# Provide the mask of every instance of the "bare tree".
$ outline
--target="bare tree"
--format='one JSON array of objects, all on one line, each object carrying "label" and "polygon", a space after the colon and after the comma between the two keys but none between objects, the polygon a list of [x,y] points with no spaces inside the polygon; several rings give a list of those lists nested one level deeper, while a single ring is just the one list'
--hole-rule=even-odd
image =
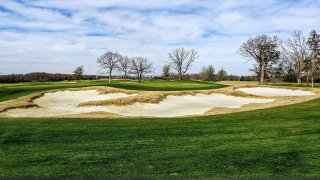
[{"label": "bare tree", "polygon": [[174,49],[174,50],[168,54],[170,59],[172,68],[176,70],[178,75],[180,81],[187,72],[191,66],[194,61],[199,58],[197,51],[193,50],[194,49],[188,50],[183,48]]},{"label": "bare tree", "polygon": [[205,81],[214,81],[215,76],[214,72],[215,74],[215,70],[212,65],[207,66],[209,67],[205,66],[204,66],[199,74],[202,80]]},{"label": "bare tree", "polygon": [[127,78],[130,71],[130,60],[127,56],[123,56],[120,60],[119,62],[118,69],[119,71],[123,72],[125,81],[126,81]]},{"label": "bare tree", "polygon": [[215,70],[212,65],[209,65],[207,69],[207,80],[210,81],[214,81],[215,76],[214,72],[215,74]]},{"label": "bare tree", "polygon": [[309,37],[307,42],[312,52],[311,65],[311,75],[312,87],[314,87],[314,79],[316,68],[316,63],[318,63],[318,57],[320,54],[320,35],[314,30],[310,32],[310,37]]},{"label": "bare tree", "polygon": [[99,64],[101,68],[106,69],[109,74],[109,83],[111,83],[111,78],[112,72],[117,66],[122,57],[120,54],[112,52],[109,51],[101,56],[97,59],[97,63]]},{"label": "bare tree", "polygon": [[312,65],[310,64],[312,64],[310,60],[309,61],[309,57],[304,63],[305,65],[303,70],[306,72],[307,72],[306,78],[307,84],[308,87],[309,85],[309,80],[311,72],[310,72],[312,68]]},{"label": "bare tree", "polygon": [[207,68],[205,65],[201,70],[200,72],[200,76],[202,81],[206,81],[208,78],[208,73]]},{"label": "bare tree", "polygon": [[301,83],[302,73],[304,69],[305,65],[305,60],[306,62],[308,51],[307,53],[306,39],[303,35],[301,31],[294,31],[291,38],[286,39],[282,47],[283,50],[282,57],[283,60],[289,70],[293,69],[295,73],[297,79],[297,83],[300,84]]},{"label": "bare tree", "polygon": [[167,80],[171,79],[170,78],[170,65],[164,65],[162,69],[162,77]]},{"label": "bare tree", "polygon": [[225,80],[228,74],[227,73],[222,67],[218,72],[217,75],[217,79],[218,81],[222,81]]},{"label": "bare tree", "polygon": [[153,72],[152,65],[152,64],[147,58],[143,57],[132,57],[131,60],[131,73],[136,75],[139,82],[140,83],[142,79],[143,75]]},{"label": "bare tree", "polygon": [[266,35],[262,35],[254,38],[251,38],[241,46],[239,50],[239,54],[243,56],[251,58],[257,62],[259,66],[258,67],[260,83],[260,85],[264,85],[266,83],[267,67],[269,63],[274,62],[280,58],[280,52],[278,49],[280,45],[280,41],[276,36],[272,37],[270,37]]},{"label": "bare tree", "polygon": [[80,82],[80,81],[82,78],[84,71],[83,66],[78,66],[80,67],[76,67],[73,73],[74,73],[74,75],[78,82]]}]

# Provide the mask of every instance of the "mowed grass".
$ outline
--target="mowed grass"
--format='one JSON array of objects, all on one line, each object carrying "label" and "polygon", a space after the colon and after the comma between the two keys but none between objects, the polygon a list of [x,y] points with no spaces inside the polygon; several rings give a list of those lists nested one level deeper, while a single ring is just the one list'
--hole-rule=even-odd
[{"label": "mowed grass", "polygon": [[79,82],[71,81],[54,82],[34,83],[28,83],[6,84],[0,84],[0,102],[13,99],[33,93],[48,90],[56,89],[75,88],[95,86],[106,86],[119,88],[131,90],[168,91],[196,90],[199,89],[214,89],[218,88],[225,87],[224,85],[220,85],[215,83],[211,83],[198,81],[170,81],[156,80],[142,81],[140,84],[136,81],[130,80],[126,81],[120,80],[115,80],[110,84],[108,84],[107,80],[101,80],[97,81],[83,81]]},{"label": "mowed grass", "polygon": [[255,111],[205,117],[183,118],[155,119],[124,118],[120,119],[53,119],[49,118],[31,119],[0,119],[0,176],[4,177],[13,176],[53,176],[57,177],[80,176],[90,177],[92,176],[125,178],[132,177],[160,178],[165,179],[171,177],[183,178],[190,177],[196,178],[213,177],[233,177],[237,179],[241,177],[265,177],[280,178],[297,176],[298,177],[320,177],[320,100],[318,99],[306,103]]},{"label": "mowed grass", "polygon": [[[297,83],[271,83],[272,86],[282,86],[297,87],[302,87],[311,88],[311,83],[307,84],[308,83],[302,83],[298,85]],[[320,84],[319,83],[315,83],[314,86],[314,88],[320,88]]]}]

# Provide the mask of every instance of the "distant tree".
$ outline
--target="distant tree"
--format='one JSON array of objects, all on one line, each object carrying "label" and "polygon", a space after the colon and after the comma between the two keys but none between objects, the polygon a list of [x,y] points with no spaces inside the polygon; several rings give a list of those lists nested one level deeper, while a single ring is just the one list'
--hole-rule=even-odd
[{"label": "distant tree", "polygon": [[182,48],[172,50],[168,55],[171,62],[170,64],[172,68],[176,70],[178,75],[178,79],[181,80],[185,75],[191,66],[194,61],[199,58],[197,51],[193,50],[194,49],[189,50]]},{"label": "distant tree", "polygon": [[215,71],[212,65],[207,66],[209,67],[205,66],[204,66],[199,74],[201,78],[201,80],[206,81],[214,81],[215,75],[215,73],[214,75]]},{"label": "distant tree", "polygon": [[225,80],[228,74],[227,73],[222,67],[218,72],[217,75],[217,79],[218,81],[222,81]]},{"label": "distant tree", "polygon": [[120,54],[112,52],[108,51],[110,52],[105,53],[102,55],[97,59],[97,63],[99,64],[101,68],[106,69],[109,74],[109,83],[111,83],[112,70],[113,71],[115,69],[122,58],[122,56]]},{"label": "distant tree", "polygon": [[119,63],[118,70],[122,72],[123,72],[124,76],[123,76],[126,81],[128,75],[130,71],[130,60],[127,56],[123,56],[119,61]]},{"label": "distant tree", "polygon": [[310,60],[311,68],[311,75],[312,87],[314,87],[314,77],[316,73],[317,68],[318,69],[316,65],[320,62],[319,61],[318,57],[320,54],[320,35],[314,30],[312,31],[311,32],[307,42],[312,52],[312,56]]},{"label": "distant tree", "polygon": [[152,66],[153,66],[151,62],[146,58],[142,57],[135,57],[131,58],[131,73],[136,75],[139,82],[140,83],[142,79],[143,75],[153,72]]},{"label": "distant tree", "polygon": [[212,65],[209,65],[207,69],[207,77],[208,81],[214,81],[215,77],[215,70]]},{"label": "distant tree", "polygon": [[205,66],[201,69],[200,74],[200,76],[202,81],[206,81],[208,78],[208,70],[206,66]]},{"label": "distant tree", "polygon": [[[74,74],[63,74],[57,73],[51,74],[53,73],[37,72],[31,72],[33,73],[21,74],[16,74],[4,75],[0,75],[0,83],[10,83],[29,82],[40,82],[59,81],[70,81],[75,79],[75,78]],[[96,76],[94,75],[82,75],[81,80],[92,80],[96,79]]]},{"label": "distant tree", "polygon": [[170,78],[170,65],[164,65],[162,69],[162,76],[165,80],[169,80]]},{"label": "distant tree", "polygon": [[286,66],[287,73],[285,79],[290,79],[291,81],[294,75],[296,78],[297,83],[300,84],[304,67],[306,66],[305,62],[306,62],[308,54],[307,44],[306,43],[306,39],[303,35],[301,31],[294,31],[291,38],[286,39],[282,47],[283,51],[282,52],[282,58]]},{"label": "distant tree", "polygon": [[266,35],[262,35],[254,38],[251,38],[246,42],[239,48],[239,53],[243,56],[251,58],[255,60],[258,64],[258,73],[260,81],[260,84],[263,85],[266,83],[267,72],[267,68],[270,63],[275,62],[280,58],[280,52],[278,49],[280,45],[280,41],[276,36],[272,37],[270,37]]},{"label": "distant tree", "polygon": [[84,70],[83,66],[78,66],[80,67],[76,67],[74,71],[73,70],[74,75],[78,82],[80,82],[80,81],[82,78],[84,71]]},{"label": "distant tree", "polygon": [[232,74],[230,76],[230,80],[229,78],[230,81],[234,81],[234,78]]},{"label": "distant tree", "polygon": [[241,76],[240,81],[245,81],[245,80],[244,76]]}]

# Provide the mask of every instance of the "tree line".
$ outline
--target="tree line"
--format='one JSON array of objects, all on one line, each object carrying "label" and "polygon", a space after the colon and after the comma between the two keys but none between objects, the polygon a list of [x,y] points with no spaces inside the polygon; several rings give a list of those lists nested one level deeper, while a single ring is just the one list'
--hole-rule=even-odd
[{"label": "tree line", "polygon": [[[206,81],[237,80],[259,80],[261,85],[265,85],[267,81],[274,80],[294,82],[295,81],[299,84],[304,80],[309,84],[310,80],[313,87],[315,81],[319,76],[320,37],[314,29],[307,39],[301,31],[293,31],[291,38],[282,39],[277,36],[261,35],[251,38],[241,45],[238,52],[242,56],[247,57],[256,62],[250,71],[254,74],[255,78],[251,76],[238,76],[228,75],[224,69],[220,69],[215,75],[215,70],[212,65],[205,66],[199,73],[191,74],[187,74],[190,68],[199,57],[198,52],[193,49],[177,48],[168,53],[169,64],[163,65],[161,77],[166,80],[175,79],[181,80],[184,79],[194,79]],[[140,83],[143,75],[152,72],[152,64],[147,58],[139,57],[128,58],[117,53],[108,52],[97,59],[101,69],[106,69],[109,74],[109,83],[111,80],[113,68],[118,69],[124,73],[124,78],[128,74],[135,74]],[[121,63],[125,62],[124,67]]]},{"label": "tree line", "polygon": [[97,62],[101,68],[101,70],[105,70],[108,74],[108,79],[109,83],[111,83],[112,73],[114,70],[118,70],[118,71],[123,73],[123,79],[127,79],[128,75],[131,74],[136,76],[140,83],[142,79],[145,74],[153,72],[153,64],[145,57],[132,57],[130,58],[126,56],[124,56],[116,52],[111,52],[109,51],[98,57]]},{"label": "tree line", "polygon": [[[120,54],[116,52],[109,51],[98,57],[97,62],[100,68],[105,71],[108,75],[109,83],[111,83],[112,73],[116,70],[122,73],[125,80],[129,75],[135,76],[140,83],[144,75],[154,72],[152,61],[151,63],[148,58],[144,57],[140,57],[138,56],[129,58],[129,57]],[[195,60],[199,58],[198,52],[190,48],[190,50],[183,48],[175,49],[168,53],[168,57],[170,61],[170,64],[163,67],[164,78],[167,79],[172,78],[172,75],[169,69],[173,68],[176,72],[176,77],[180,80],[184,79],[187,73],[192,65],[195,61]]]},{"label": "tree line", "polygon": [[[313,29],[307,39],[301,31],[293,31],[291,38],[282,39],[277,36],[261,35],[249,39],[239,47],[238,53],[243,56],[254,60],[255,64],[250,70],[255,76],[239,76],[229,75],[224,69],[220,69],[216,74],[213,65],[204,66],[199,73],[190,74],[189,71],[193,64],[199,57],[198,52],[193,49],[177,48],[168,53],[168,57],[169,63],[163,66],[161,77],[154,77],[167,80],[178,79],[178,80],[191,79],[206,81],[239,80],[239,81],[250,80],[258,80],[262,86],[268,81],[273,79],[285,81],[295,81],[299,84],[303,81],[310,82],[313,88],[314,82],[319,78],[320,72],[320,65],[319,61],[320,51],[320,35]],[[117,71],[121,73],[120,78],[125,79],[135,77],[140,83],[146,74],[154,72],[153,64],[148,58],[139,56],[130,57],[114,52],[108,51],[97,58],[97,62],[102,71],[108,74],[100,77],[107,77],[110,84],[113,76],[113,72]],[[33,82],[31,81],[43,82],[48,81],[79,80],[91,80],[98,79],[100,76],[92,75],[84,75],[84,70],[83,65],[75,68],[73,74],[30,73],[24,75],[20,74],[4,75],[0,75],[0,83]]]},{"label": "tree line", "polygon": [[[189,71],[193,64],[199,57],[199,55],[197,51],[193,49],[177,48],[168,53],[169,64],[165,64],[162,68],[162,72],[161,77],[154,77],[154,79],[176,80],[191,79],[207,81],[216,81],[225,80],[229,79],[227,73],[224,69],[220,69],[216,75],[215,70],[212,65],[207,66],[209,67],[204,67],[200,73],[188,74]],[[112,73],[116,70],[122,73],[125,80],[130,75],[134,75],[140,83],[144,75],[150,73],[154,72],[153,65],[146,57],[128,57],[120,54],[116,52],[111,52],[109,51],[98,57],[97,62],[100,68],[105,71],[108,75],[109,83],[111,83]],[[231,79],[233,79],[232,76],[231,74]]]},{"label": "tree line", "polygon": [[303,34],[302,31],[294,31],[290,38],[282,39],[277,36],[260,35],[254,38],[251,38],[241,45],[238,52],[243,56],[247,57],[257,62],[251,70],[254,73],[259,77],[259,81],[261,85],[265,85],[267,80],[273,79],[281,79],[285,81],[296,81],[299,85],[304,78],[309,85],[310,78],[312,87],[314,86],[315,79],[320,77],[319,76],[320,37],[318,33],[313,29],[307,39]]},{"label": "tree line", "polygon": [[[40,82],[59,81],[68,81],[75,80],[78,78],[77,77],[71,74],[62,74],[58,73],[52,74],[54,73],[36,72],[32,72],[34,73],[20,74],[0,75],[0,83],[10,83],[29,82]],[[86,80],[94,80],[103,77],[98,77],[95,75],[81,75],[81,79]]]}]

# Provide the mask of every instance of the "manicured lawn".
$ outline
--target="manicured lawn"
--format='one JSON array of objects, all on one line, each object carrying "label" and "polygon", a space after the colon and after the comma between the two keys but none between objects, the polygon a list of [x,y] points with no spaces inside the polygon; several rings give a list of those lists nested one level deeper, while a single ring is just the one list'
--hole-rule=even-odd
[{"label": "manicured lawn", "polygon": [[72,82],[55,82],[33,83],[28,83],[6,84],[0,84],[0,102],[16,98],[36,92],[47,90],[55,89],[72,88],[86,87],[93,86],[107,86],[125,89],[135,90],[166,91],[196,90],[199,89],[213,89],[220,88],[225,86],[217,84],[198,81],[170,81],[156,80],[144,81],[140,83],[136,81],[127,81],[115,80],[110,84],[105,80],[98,81],[83,81],[79,83],[71,81]]},{"label": "manicured lawn", "polygon": [[[272,86],[284,86],[299,87],[306,87],[311,88],[311,84],[310,82],[308,86],[307,83],[302,83],[299,85],[296,83],[271,83]],[[319,83],[315,83],[314,86],[316,88],[320,88],[320,87]]]},{"label": "manicured lawn", "polygon": [[305,103],[256,111],[205,117],[161,119],[49,119],[0,119],[0,176],[57,176],[79,176],[130,177],[164,178],[173,177],[183,178],[188,177],[198,178],[211,177],[253,177],[289,177],[295,176],[302,177],[320,177],[320,99]]}]

